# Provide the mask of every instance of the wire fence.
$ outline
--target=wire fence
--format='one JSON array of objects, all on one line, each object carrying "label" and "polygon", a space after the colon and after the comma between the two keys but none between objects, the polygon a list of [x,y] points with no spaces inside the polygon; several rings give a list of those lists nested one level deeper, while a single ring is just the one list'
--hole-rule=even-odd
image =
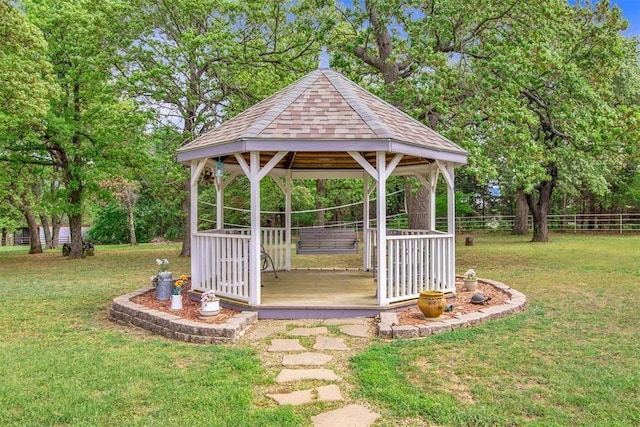
[{"label": "wire fence", "polygon": [[[622,234],[627,233],[640,232],[640,213],[622,213],[618,214],[583,214],[547,215],[548,229],[552,231],[579,233],[589,233],[598,232]],[[457,233],[479,231],[512,231],[516,216],[498,215],[491,216],[457,217],[455,224]],[[439,218],[435,221],[438,227],[446,226],[446,218]],[[529,231],[532,231],[533,221],[531,215],[528,220]]]}]

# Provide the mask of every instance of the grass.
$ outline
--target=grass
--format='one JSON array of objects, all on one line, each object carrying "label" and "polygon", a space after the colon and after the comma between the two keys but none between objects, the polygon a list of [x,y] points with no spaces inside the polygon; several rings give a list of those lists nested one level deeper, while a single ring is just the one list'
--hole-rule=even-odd
[{"label": "grass", "polygon": [[[553,235],[550,244],[529,244],[526,237],[484,234],[475,236],[475,246],[464,247],[460,236],[457,251],[457,272],[473,267],[481,276],[502,281],[527,294],[530,302],[526,312],[471,328],[414,341],[383,342],[376,339],[351,360],[354,382],[349,398],[364,403],[384,415],[378,425],[556,425],[631,426],[640,424],[640,320],[640,237]],[[309,416],[321,411],[315,407],[276,407],[254,391],[271,385],[274,376],[265,370],[253,349],[243,344],[231,346],[202,346],[175,342],[111,323],[105,315],[113,297],[144,286],[156,269],[155,258],[169,258],[173,273],[189,272],[189,260],[178,258],[178,245],[142,245],[134,248],[126,246],[98,246],[95,257],[78,260],[62,258],[59,251],[27,256],[25,248],[0,248],[0,306],[0,417],[3,425],[28,426],[55,425],[172,425],[287,426],[310,425]]]},{"label": "grass", "polygon": [[148,283],[151,274],[157,269],[155,258],[169,258],[173,272],[188,272],[188,260],[178,258],[178,245],[146,246],[132,248],[124,246],[97,247],[96,256],[80,260],[62,258],[58,250],[39,255],[25,255],[25,249],[1,248],[0,264],[4,273],[0,279],[1,304],[0,317],[0,415],[3,425],[30,426],[57,425],[194,425],[223,425],[234,426],[257,425],[302,425],[303,419],[290,408],[258,408],[254,403],[254,384],[263,382],[263,371],[252,349],[229,346],[199,346],[169,341],[149,334],[118,326],[107,320],[107,310],[113,297],[139,288]]},{"label": "grass", "polygon": [[501,281],[525,293],[530,298],[527,312],[506,319],[489,322],[478,327],[436,336],[423,340],[374,345],[353,359],[353,365],[359,384],[358,392],[364,398],[377,404],[386,418],[382,425],[410,424],[424,425],[540,425],[629,426],[640,425],[640,322],[637,315],[640,304],[640,237],[553,235],[549,244],[528,244],[528,239],[505,235],[476,235],[475,246],[457,248],[457,270],[476,269],[480,276]]}]

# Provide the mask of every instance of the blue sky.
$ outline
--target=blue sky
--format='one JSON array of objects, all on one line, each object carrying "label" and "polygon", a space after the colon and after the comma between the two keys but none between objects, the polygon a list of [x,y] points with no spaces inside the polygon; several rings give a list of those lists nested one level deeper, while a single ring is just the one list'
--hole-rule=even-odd
[{"label": "blue sky", "polygon": [[626,19],[629,21],[630,25],[629,29],[624,33],[627,35],[635,35],[640,37],[640,0],[612,0],[612,4],[617,4],[621,8]]}]

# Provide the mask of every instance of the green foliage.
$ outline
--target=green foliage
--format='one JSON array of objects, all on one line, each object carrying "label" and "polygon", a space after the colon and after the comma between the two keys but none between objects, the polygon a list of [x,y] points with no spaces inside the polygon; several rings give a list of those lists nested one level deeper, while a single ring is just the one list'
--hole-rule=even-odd
[{"label": "green foliage", "polygon": [[[0,79],[3,83],[0,87],[0,142],[6,143],[10,141],[14,143],[18,140],[27,136],[27,132],[31,132],[40,127],[48,106],[49,97],[55,89],[50,78],[51,66],[46,55],[47,44],[40,30],[32,24],[26,21],[24,16],[14,3],[7,0],[0,0],[0,67]],[[6,151],[1,151],[2,157],[6,155]]]}]

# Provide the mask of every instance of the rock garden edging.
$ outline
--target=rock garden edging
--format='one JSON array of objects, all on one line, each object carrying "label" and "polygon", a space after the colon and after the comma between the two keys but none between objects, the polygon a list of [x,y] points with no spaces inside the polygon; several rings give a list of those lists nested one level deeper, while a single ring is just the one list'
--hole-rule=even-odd
[{"label": "rock garden edging", "polygon": [[402,338],[406,339],[426,337],[426,336],[454,330],[459,328],[472,326],[483,322],[487,320],[503,317],[513,313],[523,311],[527,302],[526,296],[522,293],[500,282],[484,279],[478,279],[478,281],[495,287],[510,296],[510,300],[499,306],[494,306],[482,308],[477,312],[460,315],[457,315],[453,318],[436,321],[427,324],[413,325],[399,325],[397,314],[394,312],[382,312],[377,327],[377,335],[381,338],[389,339]]},{"label": "rock garden edging", "polygon": [[109,318],[118,323],[135,326],[165,337],[186,342],[206,344],[236,343],[252,323],[257,321],[259,313],[247,311],[242,312],[229,319],[225,324],[209,324],[188,320],[179,316],[146,307],[130,301],[134,298],[152,290],[151,286],[114,298],[109,312]]}]

